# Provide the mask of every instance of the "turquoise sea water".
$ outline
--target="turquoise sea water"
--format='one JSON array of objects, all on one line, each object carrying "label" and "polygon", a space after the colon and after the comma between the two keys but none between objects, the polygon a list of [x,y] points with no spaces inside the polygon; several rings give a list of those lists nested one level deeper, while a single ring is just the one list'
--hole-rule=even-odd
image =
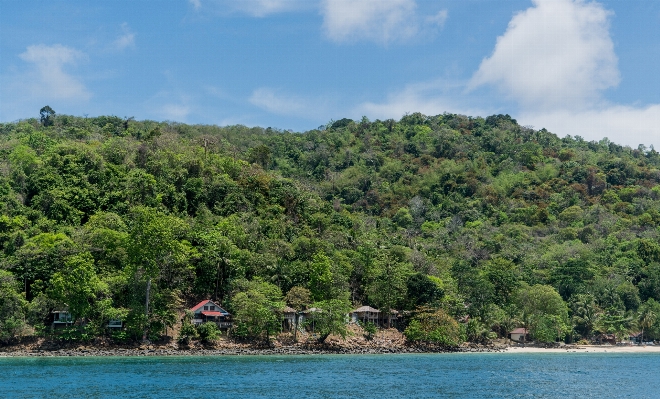
[{"label": "turquoise sea water", "polygon": [[660,356],[653,354],[595,354],[581,353],[513,354],[488,353],[480,354],[369,355],[281,356],[164,357],[119,358],[115,357],[83,358],[0,358],[0,397],[7,398],[225,398],[508,398],[512,397],[535,398],[660,398]]}]

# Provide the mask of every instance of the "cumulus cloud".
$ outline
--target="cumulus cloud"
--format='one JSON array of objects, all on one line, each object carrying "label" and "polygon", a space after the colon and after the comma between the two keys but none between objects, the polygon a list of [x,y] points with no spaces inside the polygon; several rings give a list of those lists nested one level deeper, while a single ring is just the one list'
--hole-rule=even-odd
[{"label": "cumulus cloud", "polygon": [[329,113],[330,104],[328,99],[323,99],[307,98],[294,95],[281,93],[271,88],[264,87],[254,90],[249,99],[250,103],[273,114],[302,117],[308,119],[327,118]]},{"label": "cumulus cloud", "polygon": [[373,41],[382,44],[410,39],[425,30],[430,26],[443,26],[447,18],[447,11],[444,10],[433,16],[424,18],[417,14],[417,5],[415,0],[323,0],[321,4],[321,12],[324,18],[323,29],[327,37],[336,42],[352,42],[360,40]]},{"label": "cumulus cloud", "polygon": [[113,43],[112,47],[117,50],[123,50],[127,48],[135,46],[135,34],[132,32],[127,23],[123,23],[121,26],[122,33]]},{"label": "cumulus cloud", "polygon": [[660,144],[660,105],[632,106],[607,102],[604,95],[607,89],[618,85],[620,78],[614,46],[609,31],[609,19],[612,14],[599,3],[580,0],[533,0],[533,7],[516,14],[509,23],[506,32],[498,38],[492,55],[484,59],[468,85],[468,91],[484,85],[496,86],[505,96],[519,103],[520,112],[516,117],[521,123],[539,128],[544,127],[560,136],[577,135],[589,140],[600,140],[605,137],[615,142],[635,147],[639,144]]},{"label": "cumulus cloud", "polygon": [[75,49],[58,44],[50,46],[41,44],[27,47],[26,51],[18,56],[23,60],[31,65],[32,69],[26,74],[17,78],[20,88],[29,91],[31,96],[46,99],[79,100],[87,100],[91,97],[91,93],[80,80],[65,70],[66,65],[75,66],[78,62],[87,59],[85,54]]},{"label": "cumulus cloud", "polygon": [[609,34],[609,17],[611,13],[595,2],[587,2],[580,0],[533,0],[534,6],[515,15],[510,22],[505,33],[498,38],[493,54],[482,61],[470,84],[470,88],[488,84],[498,87],[502,92],[520,103],[523,108],[538,107],[552,108],[589,106],[599,101],[603,90],[618,84],[619,75],[613,43]]}]

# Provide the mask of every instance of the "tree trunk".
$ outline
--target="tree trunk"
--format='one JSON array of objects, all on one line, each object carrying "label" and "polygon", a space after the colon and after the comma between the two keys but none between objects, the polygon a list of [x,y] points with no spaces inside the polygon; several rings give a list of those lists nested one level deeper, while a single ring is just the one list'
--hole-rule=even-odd
[{"label": "tree trunk", "polygon": [[323,344],[330,334],[331,333],[326,333],[328,334],[324,334],[324,335],[319,337],[318,342],[322,344]]},{"label": "tree trunk", "polygon": [[146,323],[143,335],[142,341],[146,341],[147,339],[148,320],[149,316],[148,317],[149,311],[149,300],[151,284],[151,278],[149,277],[147,281],[146,295],[145,308]]},{"label": "tree trunk", "polygon": [[297,337],[298,323],[299,319],[298,312],[295,312],[294,315],[294,342],[297,342]]}]

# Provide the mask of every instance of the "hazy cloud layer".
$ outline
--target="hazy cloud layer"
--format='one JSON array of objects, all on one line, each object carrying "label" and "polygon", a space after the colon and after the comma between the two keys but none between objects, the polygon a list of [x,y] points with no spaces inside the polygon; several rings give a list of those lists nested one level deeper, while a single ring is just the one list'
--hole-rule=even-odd
[{"label": "hazy cloud layer", "polygon": [[660,103],[643,107],[634,107],[619,105],[615,105],[598,109],[577,111],[561,110],[546,112],[525,112],[517,117],[520,124],[527,125],[533,125],[537,130],[544,127],[562,137],[566,135],[580,136],[589,141],[594,140],[598,141],[605,137],[618,144],[627,145],[635,148],[640,144],[660,146]]},{"label": "hazy cloud layer", "polygon": [[189,0],[189,2],[195,10],[199,10],[202,6],[201,0]]},{"label": "hazy cloud layer", "polygon": [[201,0],[188,0],[195,10],[200,10],[207,4],[215,10],[221,13],[232,13],[237,12],[247,14],[251,16],[261,18],[275,13],[295,11],[307,9],[314,9],[316,2],[311,0],[207,0],[203,4]]},{"label": "hazy cloud layer", "polygon": [[365,102],[355,107],[354,114],[365,115],[371,118],[387,119],[391,118],[398,119],[407,113],[420,112],[427,115],[435,115],[447,112],[469,115],[482,115],[484,111],[464,105],[465,99],[460,94],[463,85],[443,80],[417,83],[407,85],[402,89],[389,94],[384,102]]},{"label": "hazy cloud layer", "polygon": [[118,38],[112,43],[112,47],[117,50],[123,50],[127,48],[131,48],[135,47],[135,35],[130,28],[126,22],[121,25],[121,30],[122,32]]},{"label": "hazy cloud layer", "polygon": [[308,98],[279,92],[271,88],[264,87],[254,90],[249,100],[250,103],[268,112],[279,115],[294,116],[309,119],[316,119],[318,118],[327,119],[333,108],[330,103],[329,99]]},{"label": "hazy cloud layer", "polygon": [[154,95],[142,105],[147,112],[165,120],[181,122],[186,122],[188,118],[195,110],[195,98],[183,92],[175,90],[162,90]]},{"label": "hazy cloud layer", "polygon": [[447,18],[447,11],[443,10],[432,16],[424,17],[417,14],[417,5],[415,0],[322,0],[321,5],[321,12],[324,18],[323,27],[324,32],[329,39],[336,42],[352,42],[364,40],[384,44],[411,39],[431,27],[443,26]]}]

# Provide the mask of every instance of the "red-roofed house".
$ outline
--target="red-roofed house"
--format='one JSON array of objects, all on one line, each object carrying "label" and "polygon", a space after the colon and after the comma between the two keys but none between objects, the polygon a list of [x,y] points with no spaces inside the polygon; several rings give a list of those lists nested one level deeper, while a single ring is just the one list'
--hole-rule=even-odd
[{"label": "red-roofed house", "polygon": [[196,325],[206,322],[213,322],[217,324],[219,328],[224,329],[230,328],[232,325],[231,320],[231,314],[222,308],[216,303],[210,300],[204,300],[189,310],[194,314],[192,322]]},{"label": "red-roofed house", "polygon": [[529,333],[527,329],[521,328],[517,328],[509,332],[509,338],[514,341],[521,342],[525,342],[530,340]]}]

